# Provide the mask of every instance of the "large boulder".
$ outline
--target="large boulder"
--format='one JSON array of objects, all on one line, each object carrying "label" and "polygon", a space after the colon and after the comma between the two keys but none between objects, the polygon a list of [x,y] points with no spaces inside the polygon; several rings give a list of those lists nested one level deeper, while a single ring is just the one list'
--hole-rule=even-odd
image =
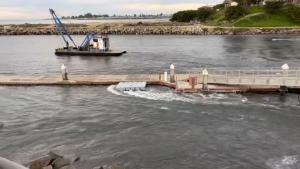
[{"label": "large boulder", "polygon": [[63,157],[63,156],[57,154],[52,152],[51,152],[46,156],[42,157],[30,163],[29,168],[32,169],[73,169],[75,168],[71,165],[74,163],[79,161],[81,159],[78,157],[76,158],[72,161]]},{"label": "large boulder", "polygon": [[48,165],[50,166],[43,167],[42,169],[53,169],[52,165]]},{"label": "large boulder", "polygon": [[52,160],[51,156],[47,155],[48,156],[45,156],[33,161],[32,163],[31,161],[29,168],[32,169],[42,169],[47,166],[51,164]]},{"label": "large boulder", "polygon": [[70,166],[71,165],[71,161],[68,159],[62,158],[58,158],[54,160],[51,165],[53,166],[53,169],[61,169],[63,167]]}]

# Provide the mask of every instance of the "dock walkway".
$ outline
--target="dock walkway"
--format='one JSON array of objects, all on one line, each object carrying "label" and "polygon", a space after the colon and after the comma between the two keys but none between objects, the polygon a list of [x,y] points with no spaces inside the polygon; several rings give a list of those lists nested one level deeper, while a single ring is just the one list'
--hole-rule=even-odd
[{"label": "dock walkway", "polygon": [[[69,80],[62,80],[62,76],[59,74],[52,74],[42,75],[38,74],[28,75],[0,74],[0,85],[12,85],[16,86],[37,85],[108,85],[117,84],[120,82],[146,82],[147,84],[168,86],[184,92],[187,91],[199,91],[203,90],[203,78],[202,71],[198,71],[200,72],[176,74],[175,77],[175,82],[171,83],[170,80],[170,74],[167,78],[166,82],[163,74],[138,74],[116,75],[78,75],[68,74]],[[288,71],[278,70],[253,70],[207,69],[209,74],[208,73],[207,83],[208,87],[206,90],[214,92],[235,92],[264,91],[279,91],[283,87],[294,90],[300,91],[300,70],[294,69]],[[188,80],[190,76],[196,77],[197,81],[193,87],[189,84]]]}]

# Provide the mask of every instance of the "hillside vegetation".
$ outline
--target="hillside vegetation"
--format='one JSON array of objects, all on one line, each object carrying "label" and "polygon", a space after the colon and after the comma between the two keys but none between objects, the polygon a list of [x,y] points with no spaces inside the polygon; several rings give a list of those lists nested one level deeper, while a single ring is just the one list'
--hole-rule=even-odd
[{"label": "hillside vegetation", "polygon": [[244,5],[240,5],[228,7],[224,8],[224,4],[220,4],[213,7],[202,7],[197,10],[181,11],[175,13],[171,19],[171,21],[176,22],[199,22],[205,25],[212,26],[224,26],[247,27],[289,27],[300,26],[300,6],[292,5],[286,3],[282,1],[267,1],[265,5],[248,4],[242,3]]}]

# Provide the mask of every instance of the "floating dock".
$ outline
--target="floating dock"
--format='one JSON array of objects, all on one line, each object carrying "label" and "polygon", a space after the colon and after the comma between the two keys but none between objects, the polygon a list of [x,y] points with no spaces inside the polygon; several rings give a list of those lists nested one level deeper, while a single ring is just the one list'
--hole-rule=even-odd
[{"label": "floating dock", "polygon": [[[48,85],[46,86],[59,85],[63,86],[66,85],[116,85],[119,83],[128,82],[126,83],[135,82],[144,82],[148,85],[159,85],[173,88],[178,92],[205,92],[228,93],[280,93],[284,92],[300,93],[300,70],[291,70],[287,71],[277,70],[226,70],[208,69],[208,75],[203,75],[201,71],[194,73],[180,74],[176,74],[173,81],[170,75],[165,76],[165,74],[139,74],[117,75],[80,75],[68,74],[68,80],[62,80],[62,74],[54,74],[40,75],[36,74],[32,75],[24,75],[0,74],[0,85],[7,86],[11,85],[16,86]],[[194,84],[190,81],[192,76],[194,80]]]}]

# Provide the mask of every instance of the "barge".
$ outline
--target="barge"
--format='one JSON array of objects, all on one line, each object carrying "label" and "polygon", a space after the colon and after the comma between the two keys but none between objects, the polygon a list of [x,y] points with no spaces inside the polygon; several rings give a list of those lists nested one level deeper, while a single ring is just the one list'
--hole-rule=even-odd
[{"label": "barge", "polygon": [[[49,9],[51,15],[55,23],[58,34],[61,36],[65,44],[65,46],[61,48],[59,48],[55,50],[55,54],[61,56],[61,55],[74,56],[120,56],[128,52],[124,51],[115,51],[110,49],[110,43],[109,39],[107,35],[102,35],[98,36],[94,33],[90,33],[86,35],[86,36],[81,44],[82,45],[77,46],[75,42],[71,36],[68,32],[65,26],[61,21],[60,19],[56,14],[53,9]],[[71,42],[72,46],[69,46]]]},{"label": "barge", "polygon": [[55,55],[60,56],[120,56],[128,52],[125,51],[119,51],[111,50],[105,51],[96,49],[84,50],[80,50],[77,48],[60,48],[55,50]]}]

